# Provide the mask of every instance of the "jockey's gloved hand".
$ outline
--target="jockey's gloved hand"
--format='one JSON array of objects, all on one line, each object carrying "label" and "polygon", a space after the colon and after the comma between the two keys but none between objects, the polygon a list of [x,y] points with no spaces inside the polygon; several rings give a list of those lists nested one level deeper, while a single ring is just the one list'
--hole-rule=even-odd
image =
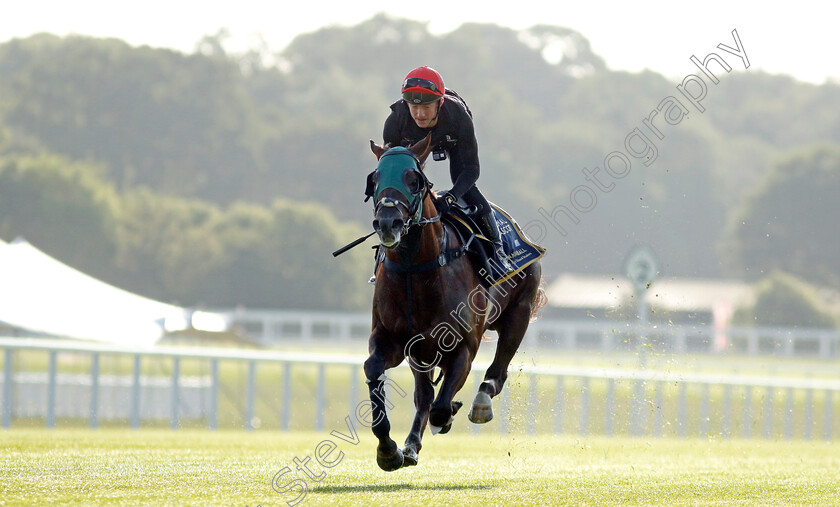
[{"label": "jockey's gloved hand", "polygon": [[456,202],[457,202],[457,198],[450,192],[445,191],[438,194],[438,195],[434,200],[434,205],[437,210],[439,215],[443,215],[447,213],[450,207]]}]

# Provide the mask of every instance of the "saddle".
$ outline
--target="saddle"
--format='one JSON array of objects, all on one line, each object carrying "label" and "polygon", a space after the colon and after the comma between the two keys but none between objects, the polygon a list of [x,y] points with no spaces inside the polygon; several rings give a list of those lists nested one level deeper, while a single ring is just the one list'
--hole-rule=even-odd
[{"label": "saddle", "polygon": [[459,236],[467,254],[469,254],[477,266],[479,278],[486,287],[492,287],[512,278],[545,254],[544,248],[530,241],[513,218],[503,209],[491,202],[492,214],[498,225],[503,248],[514,270],[510,272],[505,271],[496,255],[493,243],[481,233],[481,229],[473,217],[476,209],[467,205],[463,200],[459,200],[441,220],[452,226]]}]

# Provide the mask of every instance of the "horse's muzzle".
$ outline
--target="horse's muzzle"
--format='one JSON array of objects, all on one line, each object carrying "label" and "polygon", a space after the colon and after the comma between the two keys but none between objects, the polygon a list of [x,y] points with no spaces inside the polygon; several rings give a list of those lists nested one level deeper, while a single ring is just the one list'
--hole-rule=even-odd
[{"label": "horse's muzzle", "polygon": [[373,221],[373,227],[379,237],[381,244],[387,248],[392,248],[400,242],[403,228],[405,224],[401,218],[378,218]]}]

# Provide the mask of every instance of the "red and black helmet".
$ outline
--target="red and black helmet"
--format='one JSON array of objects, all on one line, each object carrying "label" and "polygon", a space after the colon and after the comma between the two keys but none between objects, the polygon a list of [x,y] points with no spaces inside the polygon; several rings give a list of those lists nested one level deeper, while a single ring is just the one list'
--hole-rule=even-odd
[{"label": "red and black helmet", "polygon": [[411,104],[429,104],[441,99],[444,95],[445,91],[444,82],[439,72],[427,66],[423,66],[415,69],[408,73],[402,85],[402,95],[404,100]]}]

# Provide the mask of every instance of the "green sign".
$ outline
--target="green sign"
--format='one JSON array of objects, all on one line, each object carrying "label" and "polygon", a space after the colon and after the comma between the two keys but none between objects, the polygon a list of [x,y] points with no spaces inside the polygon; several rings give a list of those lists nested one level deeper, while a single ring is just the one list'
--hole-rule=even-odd
[{"label": "green sign", "polygon": [[633,249],[629,254],[625,261],[625,275],[632,283],[637,294],[644,292],[657,277],[660,273],[660,268],[658,260],[649,247],[641,246]]}]

